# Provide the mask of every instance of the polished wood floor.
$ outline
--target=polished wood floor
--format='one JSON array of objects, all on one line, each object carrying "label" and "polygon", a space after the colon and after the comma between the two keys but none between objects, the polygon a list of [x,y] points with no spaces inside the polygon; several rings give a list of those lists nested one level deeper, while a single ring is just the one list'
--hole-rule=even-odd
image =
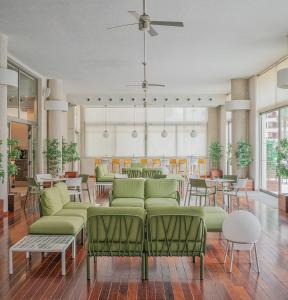
[{"label": "polished wood floor", "polygon": [[[193,264],[191,258],[149,258],[149,281],[142,282],[140,259],[136,258],[100,258],[95,266],[96,274],[90,282],[86,280],[86,268],[85,247],[78,244],[78,255],[74,261],[71,257],[71,252],[67,252],[67,276],[61,276],[60,256],[52,254],[42,258],[40,254],[35,254],[30,261],[26,259],[24,254],[14,254],[14,275],[8,275],[8,247],[27,234],[27,226],[39,217],[36,207],[31,199],[25,214],[21,211],[11,215],[0,222],[0,299],[122,299],[254,299],[288,299],[288,231],[287,216],[279,215],[278,211],[253,200],[249,198],[249,208],[258,216],[263,228],[263,233],[258,246],[259,252],[261,273],[257,274],[255,264],[250,265],[248,254],[241,252],[235,254],[235,260],[232,274],[228,274],[228,266],[223,265],[224,248],[225,244],[218,234],[208,234],[207,253],[205,257],[205,277],[204,281],[199,281],[199,261]],[[106,202],[106,194],[96,200],[103,206]],[[247,208],[247,203],[242,200],[242,207]]]}]

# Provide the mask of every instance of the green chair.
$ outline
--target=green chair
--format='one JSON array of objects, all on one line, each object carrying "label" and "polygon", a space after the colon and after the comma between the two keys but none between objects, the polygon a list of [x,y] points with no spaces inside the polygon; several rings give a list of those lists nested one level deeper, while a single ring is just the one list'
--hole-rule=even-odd
[{"label": "green chair", "polygon": [[92,207],[88,209],[87,234],[88,239],[87,252],[87,279],[90,280],[90,260],[93,256],[95,261],[99,256],[117,256],[142,257],[142,278],[145,279],[145,264],[144,243],[144,234],[145,218],[146,214],[144,208],[111,207],[107,208],[103,207]]},{"label": "green chair", "polygon": [[[197,204],[197,200],[199,196],[199,205],[202,206],[202,198],[206,199],[205,200],[205,205],[207,205],[207,199],[209,199],[209,206],[210,204],[210,196],[213,196],[214,200],[214,206],[216,206],[216,187],[209,187],[206,182],[205,179],[194,179],[190,178],[189,181],[189,185],[188,185],[186,194],[185,199],[184,205],[185,207],[187,203],[189,207],[190,205],[191,197],[194,196],[196,197],[196,206]],[[188,204],[187,202],[188,199]]]},{"label": "green chair", "polygon": [[163,170],[160,168],[143,168],[142,173],[142,177],[145,178],[155,178],[153,177],[157,175],[161,175],[163,174]]},{"label": "green chair", "polygon": [[204,276],[204,260],[206,241],[206,226],[201,216],[195,216],[193,208],[181,207],[155,207],[147,210],[146,231],[147,249],[145,253],[145,279],[148,279],[148,256],[191,256],[195,263],[195,257],[200,256],[200,279],[202,280]]},{"label": "green chair", "polygon": [[24,204],[24,211],[27,205],[28,197],[32,195],[34,197],[36,196],[39,201],[39,196],[41,196],[41,187],[34,178],[27,178],[27,189],[26,196]]},{"label": "green chair", "polygon": [[82,178],[82,191],[87,191],[88,193],[90,204],[91,202],[92,204],[91,199],[89,188],[88,182],[89,178],[89,175],[85,174],[81,174],[78,176]]},{"label": "green chair", "polygon": [[96,182],[112,182],[114,179],[114,174],[110,173],[109,174],[108,166],[105,164],[100,164],[102,165],[98,165],[95,170],[96,180]]},{"label": "green chair", "polygon": [[153,179],[163,179],[167,178],[167,175],[162,174],[156,175],[158,174],[154,175]]},{"label": "green chair", "polygon": [[140,168],[132,167],[130,168],[123,168],[122,171],[123,174],[127,174],[128,176],[128,178],[141,178],[142,174],[142,169]]}]

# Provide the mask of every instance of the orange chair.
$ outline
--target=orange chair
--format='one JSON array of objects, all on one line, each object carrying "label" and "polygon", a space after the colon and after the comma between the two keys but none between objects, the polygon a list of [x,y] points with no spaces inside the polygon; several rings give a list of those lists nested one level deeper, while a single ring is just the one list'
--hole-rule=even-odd
[{"label": "orange chair", "polygon": [[182,175],[187,176],[188,172],[188,160],[186,159],[179,159],[178,164],[178,173]]},{"label": "orange chair", "polygon": [[112,173],[120,173],[121,168],[120,167],[120,159],[112,159]]},{"label": "orange chair", "polygon": [[157,158],[158,159],[152,159],[152,167],[161,167],[161,160]]},{"label": "orange chair", "polygon": [[125,159],[124,160],[124,168],[128,168],[131,167],[132,159],[131,158],[127,158]]},{"label": "orange chair", "polygon": [[96,167],[102,164],[102,159],[95,159],[95,167]]},{"label": "orange chair", "polygon": [[171,173],[177,173],[178,168],[177,167],[177,160],[175,159],[170,159],[169,162],[169,168]]},{"label": "orange chair", "polygon": [[205,179],[206,177],[206,173],[207,175],[206,168],[206,163],[207,163],[206,159],[198,159],[198,178],[201,178],[201,169],[203,169],[204,173],[203,171],[204,175],[203,175]]}]

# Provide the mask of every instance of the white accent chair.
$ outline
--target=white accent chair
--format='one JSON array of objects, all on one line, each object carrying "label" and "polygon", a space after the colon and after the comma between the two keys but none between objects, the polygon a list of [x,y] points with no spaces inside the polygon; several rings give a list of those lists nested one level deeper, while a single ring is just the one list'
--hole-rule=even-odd
[{"label": "white accent chair", "polygon": [[38,184],[39,184],[42,189],[44,184],[45,183],[49,182],[51,187],[52,187],[53,183],[53,178],[51,174],[36,174],[36,180]]},{"label": "white accent chair", "polygon": [[68,188],[68,190],[69,196],[73,196],[75,201],[76,196],[78,196],[78,198],[81,202],[82,200],[82,177],[78,177],[76,178],[67,178],[66,180],[66,184]]},{"label": "white accent chair", "polygon": [[256,217],[252,213],[243,210],[239,210],[231,213],[225,219],[223,223],[222,228],[223,237],[227,240],[227,244],[225,252],[224,265],[230,248],[230,267],[229,271],[232,272],[233,260],[233,251],[238,250],[249,251],[249,255],[250,263],[252,263],[252,257],[251,252],[254,247],[254,249],[258,274],[259,272],[259,264],[257,252],[256,244],[261,234],[261,227],[260,223]]}]

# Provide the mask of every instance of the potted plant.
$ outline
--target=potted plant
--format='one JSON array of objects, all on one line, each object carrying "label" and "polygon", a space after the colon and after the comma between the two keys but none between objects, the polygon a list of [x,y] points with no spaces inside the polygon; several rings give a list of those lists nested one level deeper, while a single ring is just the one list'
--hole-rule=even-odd
[{"label": "potted plant", "polygon": [[16,160],[20,159],[21,153],[20,149],[19,148],[19,144],[18,140],[14,139],[7,139],[7,144],[8,168],[8,175],[10,179],[10,182],[12,179],[12,182],[14,178],[18,173],[19,169],[15,163]]},{"label": "potted plant", "polygon": [[235,154],[237,161],[237,165],[241,172],[242,173],[240,177],[246,177],[247,171],[248,166],[253,162],[252,153],[252,145],[247,142],[243,140],[240,140],[237,144],[237,149],[235,153]]},{"label": "potted plant", "polygon": [[221,159],[223,155],[223,150],[222,146],[219,141],[214,141],[216,142],[211,143],[209,147],[208,155],[211,163],[211,177],[213,178],[218,177],[222,177],[223,175],[222,169],[221,171],[220,169],[220,165]]},{"label": "potted plant", "polygon": [[47,168],[49,173],[53,176],[58,176],[61,171],[61,163],[62,157],[60,145],[59,141],[55,138],[50,138],[52,139],[47,139],[47,151],[45,152],[44,153],[47,159]]},{"label": "potted plant", "polygon": [[[288,177],[288,138],[284,138],[279,140],[278,146],[276,148],[277,153],[276,164],[276,173],[280,180],[287,179]],[[278,203],[278,205],[279,209],[287,213],[288,213],[288,195],[281,193],[283,194],[279,194]]]},{"label": "potted plant", "polygon": [[80,160],[80,158],[79,154],[77,150],[77,143],[71,142],[72,143],[68,143],[63,140],[62,145],[62,169],[64,172],[65,164],[67,163],[71,163],[72,165],[72,172],[74,169],[74,162]]},{"label": "potted plant", "polygon": [[227,174],[230,174],[230,172],[232,164],[232,144],[228,143],[230,144],[227,144]]}]

